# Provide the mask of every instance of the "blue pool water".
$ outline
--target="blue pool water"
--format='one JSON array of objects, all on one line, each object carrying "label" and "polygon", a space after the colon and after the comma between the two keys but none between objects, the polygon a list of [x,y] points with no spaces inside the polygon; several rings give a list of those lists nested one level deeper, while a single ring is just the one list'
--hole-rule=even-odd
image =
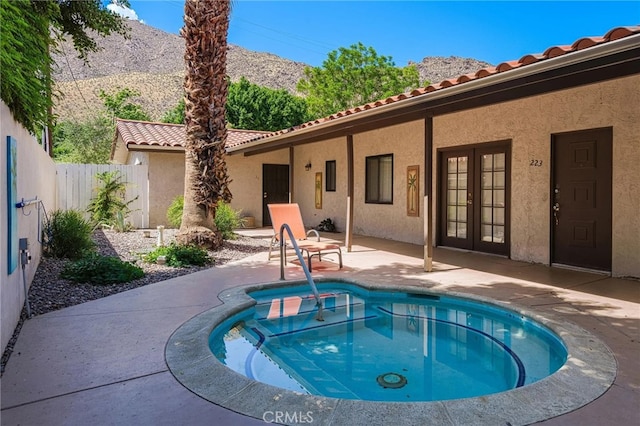
[{"label": "blue pool water", "polygon": [[324,306],[324,322],[317,321],[315,302],[308,285],[264,290],[249,293],[257,305],[233,316],[216,328],[209,337],[209,348],[220,361],[236,372],[258,381],[298,392],[338,398],[380,401],[430,401],[474,397],[508,390],[535,382],[557,371],[566,362],[567,352],[560,338],[545,327],[517,313],[472,300],[427,294],[370,291],[356,285],[338,282],[318,283]]}]

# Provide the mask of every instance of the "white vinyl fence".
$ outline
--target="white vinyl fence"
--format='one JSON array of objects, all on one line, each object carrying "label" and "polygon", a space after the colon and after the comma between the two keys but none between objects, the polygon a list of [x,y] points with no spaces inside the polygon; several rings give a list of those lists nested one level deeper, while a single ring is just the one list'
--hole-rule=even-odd
[{"label": "white vinyl fence", "polygon": [[134,228],[147,228],[149,221],[149,200],[148,169],[147,165],[106,165],[84,164],[56,164],[57,176],[58,200],[57,207],[61,210],[67,210],[74,209],[85,212],[92,199],[96,196],[99,182],[96,176],[98,173],[114,171],[120,171],[120,180],[126,183],[126,189],[125,202],[139,197],[128,206],[132,211],[128,219],[133,224]]}]

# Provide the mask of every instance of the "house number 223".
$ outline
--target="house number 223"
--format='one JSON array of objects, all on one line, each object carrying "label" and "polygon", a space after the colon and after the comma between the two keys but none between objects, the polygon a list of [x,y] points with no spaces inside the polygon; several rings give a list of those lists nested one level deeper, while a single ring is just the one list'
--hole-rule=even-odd
[{"label": "house number 223", "polygon": [[543,160],[539,160],[534,159],[530,160],[530,166],[533,167],[541,167],[543,163]]}]

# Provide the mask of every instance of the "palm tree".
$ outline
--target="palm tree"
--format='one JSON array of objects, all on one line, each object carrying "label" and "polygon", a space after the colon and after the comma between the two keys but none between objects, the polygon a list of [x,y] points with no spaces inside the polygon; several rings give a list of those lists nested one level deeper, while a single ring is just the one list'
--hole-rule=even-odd
[{"label": "palm tree", "polygon": [[180,244],[195,244],[202,247],[213,249],[219,248],[222,244],[222,236],[214,224],[215,211],[219,201],[229,202],[231,198],[225,155],[225,144],[227,136],[225,116],[225,107],[228,90],[226,75],[227,38],[230,12],[230,0],[186,0],[185,6],[184,26],[180,32],[185,41],[185,56],[186,74],[184,82],[185,96],[185,120],[186,128],[184,205],[182,223],[176,239]]}]

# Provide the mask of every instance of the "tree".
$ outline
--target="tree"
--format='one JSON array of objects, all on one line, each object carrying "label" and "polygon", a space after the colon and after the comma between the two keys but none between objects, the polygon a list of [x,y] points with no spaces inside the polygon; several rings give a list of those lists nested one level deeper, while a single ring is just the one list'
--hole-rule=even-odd
[{"label": "tree", "polygon": [[136,96],[140,96],[140,92],[125,87],[114,94],[107,94],[104,90],[100,90],[99,96],[103,101],[108,113],[113,117],[116,118],[145,121],[150,121],[150,115],[144,110],[142,106],[129,100]]},{"label": "tree", "polygon": [[346,48],[340,48],[336,51],[331,51],[321,67],[306,67],[304,71],[305,77],[298,82],[297,90],[306,95],[311,115],[316,118],[325,116],[407,91],[420,86],[419,73],[414,64],[401,68],[396,67],[391,57],[379,56],[372,47],[365,47],[361,42]]},{"label": "tree", "polygon": [[192,244],[213,249],[219,248],[223,241],[221,233],[216,228],[213,220],[218,201],[231,201],[231,195],[225,157],[225,145],[227,134],[225,119],[225,105],[228,93],[226,74],[227,35],[229,26],[230,0],[185,0],[184,26],[180,32],[185,41],[185,56],[186,73],[184,82],[185,96],[185,123],[186,127],[184,207],[182,223],[175,240],[182,244]]},{"label": "tree", "polygon": [[[128,29],[124,19],[108,10],[101,0],[0,0],[0,67],[3,71],[0,94],[3,101],[7,104],[15,119],[35,135],[44,126],[52,127],[52,87],[51,68],[53,64],[51,53],[65,37],[70,36],[80,57],[86,60],[88,52],[97,51],[97,46],[92,37],[96,35],[105,36],[115,32],[126,37]],[[123,0],[121,4],[128,5],[128,0]]]},{"label": "tree", "polygon": [[185,124],[185,102],[183,97],[174,108],[165,113],[165,114],[161,120],[161,122],[165,123],[178,124]]},{"label": "tree", "polygon": [[[229,84],[228,95],[226,106],[226,118],[229,128],[274,131],[292,127],[310,120],[307,103],[303,98],[295,96],[283,89],[276,90],[251,83],[242,76],[239,82]],[[185,104],[182,98],[177,105],[165,114],[161,121],[165,123],[184,124]]]},{"label": "tree", "polygon": [[130,100],[131,97],[140,95],[139,93],[129,88],[123,88],[114,93],[107,93],[101,90],[99,96],[103,101],[107,113],[101,112],[95,116],[82,122],[64,121],[57,123],[53,129],[53,156],[57,162],[79,163],[86,164],[108,164],[115,127],[114,117],[126,119],[149,121],[151,116],[140,105]]},{"label": "tree", "polygon": [[230,84],[227,105],[227,120],[232,128],[271,131],[277,131],[303,123],[310,120],[307,103],[303,98],[295,96],[283,89],[276,90],[250,83],[246,78],[242,77],[239,82]]},{"label": "tree", "polygon": [[52,84],[49,71],[52,62],[48,51],[49,36],[49,20],[47,16],[52,12],[40,14],[35,11],[30,1],[26,0],[13,1],[9,0],[0,0],[0,68],[2,75],[0,82],[0,94],[2,99],[7,105],[15,120],[20,123],[34,135],[47,123],[47,114],[52,102],[51,97],[46,95],[50,92]]},{"label": "tree", "polygon": [[[53,48],[57,47],[59,42],[70,36],[78,56],[86,61],[88,53],[97,51],[98,47],[93,37],[97,35],[104,37],[116,32],[127,39],[129,28],[125,19],[119,15],[107,9],[105,2],[98,0],[32,0],[31,4],[35,10],[46,14],[49,9],[53,12],[48,15],[53,32],[50,44]],[[118,3],[123,6],[129,6],[129,0],[119,0]]]},{"label": "tree", "polygon": [[86,121],[79,123],[68,121],[64,121],[56,124],[53,130],[53,151],[55,162],[89,164],[108,164],[114,132],[114,128],[113,121],[104,115],[100,115]]}]

